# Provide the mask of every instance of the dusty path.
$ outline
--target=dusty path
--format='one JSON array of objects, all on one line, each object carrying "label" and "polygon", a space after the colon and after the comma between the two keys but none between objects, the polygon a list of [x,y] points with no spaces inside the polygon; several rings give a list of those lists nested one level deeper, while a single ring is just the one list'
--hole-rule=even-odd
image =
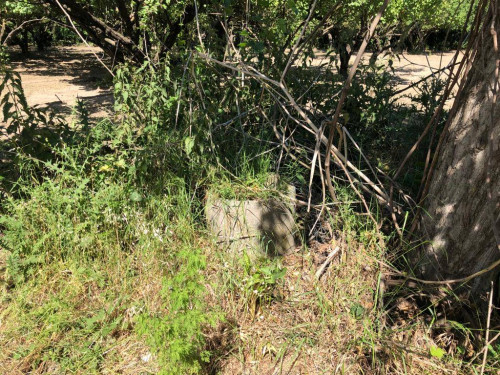
[{"label": "dusty path", "polygon": [[49,106],[66,115],[70,115],[77,98],[83,99],[92,118],[104,117],[112,110],[112,101],[111,80],[109,74],[96,59],[92,51],[103,57],[99,48],[91,48],[82,46],[74,47],[56,47],[44,52],[31,52],[28,58],[14,51],[11,55],[11,61],[15,71],[20,73],[28,103],[33,106]]},{"label": "dusty path", "polygon": [[[392,57],[394,71],[396,76],[396,90],[401,90],[414,83],[432,74],[443,80],[447,79],[448,70],[440,70],[447,66],[452,61],[455,51],[450,52],[417,54],[402,53],[397,56]],[[329,58],[324,51],[318,51],[312,62],[312,66],[318,66],[327,63]],[[365,53],[361,62],[368,62],[372,53]],[[418,91],[414,88],[404,92],[404,94],[415,95]],[[390,57],[384,57],[377,60],[382,63],[387,63]],[[353,56],[350,61],[351,64],[355,61],[355,56]],[[459,55],[458,62],[462,58],[462,54]]]},{"label": "dusty path", "polygon": [[[13,52],[12,61],[14,67],[21,75],[28,103],[32,105],[50,106],[69,115],[77,98],[83,98],[92,117],[104,117],[111,112],[113,96],[110,89],[111,83],[109,75],[95,57],[93,53],[103,56],[99,48],[91,48],[84,46],[58,47],[45,52],[33,52],[27,58]],[[394,59],[394,67],[397,77],[397,89],[402,89],[447,65],[454,55],[453,51],[444,53],[422,54],[403,54]],[[311,65],[319,65],[328,59],[323,51],[318,51]],[[446,72],[441,72],[437,74],[442,80],[446,78]],[[416,89],[410,89],[405,94],[416,94]],[[370,57],[370,53],[363,58],[367,61]]]}]

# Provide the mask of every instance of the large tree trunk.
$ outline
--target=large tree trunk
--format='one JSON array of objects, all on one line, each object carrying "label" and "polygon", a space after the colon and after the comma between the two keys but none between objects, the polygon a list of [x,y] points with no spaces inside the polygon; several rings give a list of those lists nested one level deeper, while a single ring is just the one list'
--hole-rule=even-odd
[{"label": "large tree trunk", "polygon": [[[423,233],[430,241],[424,248],[421,268],[425,277],[429,279],[444,279],[465,277],[484,269],[500,258],[498,243],[500,200],[500,143],[500,110],[498,102],[494,104],[494,92],[499,82],[495,72],[499,54],[495,52],[490,26],[495,17],[491,15],[496,12],[496,31],[500,33],[500,6],[495,12],[490,9],[475,59],[461,94],[458,98],[458,110],[454,113],[449,126],[443,135],[443,144],[437,156],[437,161],[424,204],[425,212],[421,221]],[[499,271],[499,268],[475,278],[468,283],[471,291],[476,298],[483,292],[490,289],[490,280],[497,282]]]}]

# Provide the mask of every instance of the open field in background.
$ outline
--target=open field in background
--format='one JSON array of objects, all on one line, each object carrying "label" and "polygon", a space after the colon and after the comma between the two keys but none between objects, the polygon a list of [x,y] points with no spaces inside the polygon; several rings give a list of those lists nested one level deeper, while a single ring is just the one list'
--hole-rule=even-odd
[{"label": "open field in background", "polygon": [[104,56],[99,48],[82,46],[74,46],[70,47],[54,47],[44,52],[32,51],[28,57],[24,57],[18,51],[12,54],[11,59],[14,70],[20,73],[28,103],[32,106],[49,106],[66,115],[71,114],[71,110],[77,98],[84,100],[92,117],[97,118],[105,117],[112,110],[113,95],[110,89],[111,81],[106,70],[95,57],[94,53],[109,63],[108,59]]}]

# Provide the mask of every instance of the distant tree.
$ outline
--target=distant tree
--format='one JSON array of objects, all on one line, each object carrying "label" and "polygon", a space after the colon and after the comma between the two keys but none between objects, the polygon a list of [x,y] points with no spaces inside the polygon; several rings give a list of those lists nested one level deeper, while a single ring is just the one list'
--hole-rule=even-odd
[{"label": "distant tree", "polygon": [[[23,53],[27,53],[29,45],[29,32],[36,26],[46,20],[47,10],[39,4],[31,2],[27,0],[8,1],[4,0],[0,0],[0,11],[2,15],[2,23],[0,26],[0,44],[3,45],[9,44],[14,45],[18,45]],[[37,31],[33,33],[38,39],[40,49],[44,47],[42,38],[38,38],[43,30],[39,27]]]},{"label": "distant tree", "polygon": [[[374,60],[378,54],[385,50],[399,46],[414,32],[418,34],[423,40],[428,33],[434,30],[462,30],[471,0],[392,0],[389,5],[372,39],[371,49],[374,53]],[[329,36],[332,46],[339,56],[339,71],[342,75],[347,76],[349,59],[360,46],[370,21],[381,5],[382,0],[351,0],[344,4],[330,17],[325,26],[323,34]],[[330,2],[322,2],[322,7],[328,7]],[[321,14],[327,11],[323,8]]]},{"label": "distant tree", "polygon": [[[196,8],[194,1],[165,1],[159,0],[153,1],[131,0],[93,0],[89,1],[77,0],[40,0],[46,5],[73,24],[91,42],[102,48],[107,54],[118,62],[129,60],[139,63],[147,59],[159,59],[176,44],[180,35],[195,18]],[[205,0],[197,0],[197,6],[201,11],[205,5]]]}]

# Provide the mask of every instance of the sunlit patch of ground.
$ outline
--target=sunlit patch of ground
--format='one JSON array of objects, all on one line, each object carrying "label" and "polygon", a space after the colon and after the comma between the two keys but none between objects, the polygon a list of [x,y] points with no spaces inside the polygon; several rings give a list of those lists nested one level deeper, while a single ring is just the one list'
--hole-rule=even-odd
[{"label": "sunlit patch of ground", "polygon": [[111,61],[105,57],[99,48],[82,46],[74,46],[70,47],[55,47],[43,52],[32,51],[28,56],[24,56],[16,50],[12,50],[11,59],[12,66],[16,72],[20,73],[28,104],[32,106],[49,106],[58,112],[66,116],[71,115],[72,109],[78,97],[84,101],[91,117],[96,118],[106,117],[112,111],[113,99],[110,75],[97,59],[94,53],[111,66]]}]

